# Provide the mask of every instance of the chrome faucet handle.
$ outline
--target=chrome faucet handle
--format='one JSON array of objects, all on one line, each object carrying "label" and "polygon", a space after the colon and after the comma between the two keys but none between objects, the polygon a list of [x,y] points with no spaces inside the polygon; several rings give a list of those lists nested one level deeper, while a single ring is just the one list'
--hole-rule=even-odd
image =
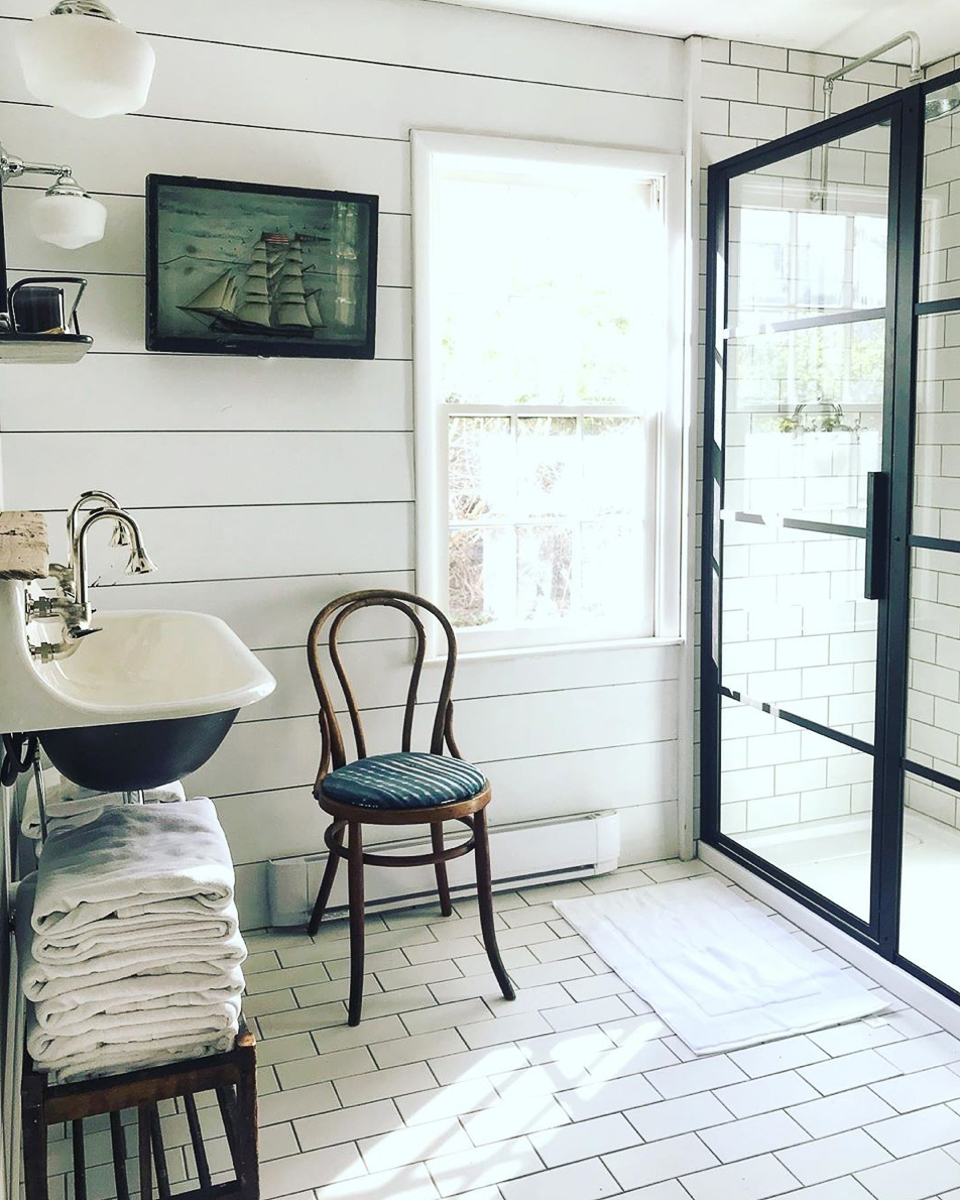
[{"label": "chrome faucet handle", "polygon": [[73,568],[67,565],[56,563],[49,563],[49,574],[56,582],[58,591],[66,598],[73,598],[74,573]]},{"label": "chrome faucet handle", "polygon": [[69,638],[74,641],[102,631],[102,627],[88,627],[81,625],[67,626],[67,633]]}]

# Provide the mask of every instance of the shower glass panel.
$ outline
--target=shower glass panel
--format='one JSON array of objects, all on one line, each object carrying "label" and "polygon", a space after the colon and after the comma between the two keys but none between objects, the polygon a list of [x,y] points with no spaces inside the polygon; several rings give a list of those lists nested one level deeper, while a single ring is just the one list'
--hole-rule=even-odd
[{"label": "shower glass panel", "polygon": [[960,70],[953,70],[709,167],[701,652],[702,840],[960,1005],[960,947],[950,923],[960,903]]},{"label": "shower glass panel", "polygon": [[872,806],[873,756],[744,703],[723,701],[721,799],[725,832],[766,860],[865,921],[870,913],[871,825],[865,818]]},{"label": "shower glass panel", "polygon": [[[921,209],[921,232],[918,297],[921,302],[960,297],[960,252],[956,230],[960,205],[958,182],[960,178],[960,116],[949,114],[938,119],[926,121],[924,131],[923,186]],[[955,84],[930,93],[927,99],[928,107],[934,107],[939,102],[949,101],[956,90]]]},{"label": "shower glass panel", "polygon": [[[960,644],[960,312],[945,311],[918,317],[916,343],[916,404],[914,422],[913,546],[911,550],[906,738],[899,952],[914,965],[960,991],[960,946],[944,925],[944,913],[953,913],[960,898]],[[960,147],[953,156],[954,172],[960,182]],[[933,145],[942,146],[945,138],[936,135]],[[949,128],[951,120],[936,123]]]},{"label": "shower glass panel", "polygon": [[918,548],[911,551],[911,589],[907,715],[905,750],[907,760],[943,773],[960,782],[960,606],[960,554],[946,551]]},{"label": "shower glass panel", "polygon": [[[887,339],[888,215],[891,127],[881,123],[729,179],[727,214],[725,327],[718,333],[724,389],[722,498],[714,515],[722,552],[719,556],[720,834],[866,924],[871,918],[871,863],[878,606],[868,575],[875,490],[870,477],[881,470]],[[826,188],[821,187],[822,155],[828,155]]]},{"label": "shower glass panel", "polygon": [[904,786],[904,817],[899,951],[905,959],[955,990],[960,991],[960,943],[952,926],[947,926],[944,917],[951,921],[960,901],[960,835],[957,824],[958,792],[908,771]]}]

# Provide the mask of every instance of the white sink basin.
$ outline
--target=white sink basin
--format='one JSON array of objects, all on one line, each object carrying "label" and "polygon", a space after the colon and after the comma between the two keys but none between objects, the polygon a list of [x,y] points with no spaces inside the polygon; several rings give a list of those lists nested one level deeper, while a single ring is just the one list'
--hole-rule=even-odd
[{"label": "white sink basin", "polygon": [[[156,610],[96,612],[94,623],[102,629],[83,638],[70,656],[43,663],[30,654],[24,617],[23,583],[0,580],[0,732],[33,732],[120,723],[172,720],[237,710],[270,694],[276,685],[273,677],[226,623],[207,614]],[[59,622],[48,622],[47,631],[53,641],[63,636]]]},{"label": "white sink basin", "polygon": [[271,694],[276,681],[227,624],[216,617],[200,613],[154,610],[98,612],[93,623],[102,630],[83,639],[76,652],[69,657],[32,665],[40,680],[68,708],[96,715],[100,722],[151,720],[202,715],[237,709]]},{"label": "white sink basin", "polygon": [[[198,613],[152,610],[97,613],[99,631],[80,639],[71,655],[44,663],[31,654],[24,614],[24,591],[22,583],[0,580],[0,733],[37,733],[48,756],[67,778],[82,786],[103,792],[144,790],[187,775],[205,763],[226,737],[239,709],[271,694],[276,681],[232,630],[220,618]],[[48,622],[49,641],[59,641],[64,634],[59,622]]]}]

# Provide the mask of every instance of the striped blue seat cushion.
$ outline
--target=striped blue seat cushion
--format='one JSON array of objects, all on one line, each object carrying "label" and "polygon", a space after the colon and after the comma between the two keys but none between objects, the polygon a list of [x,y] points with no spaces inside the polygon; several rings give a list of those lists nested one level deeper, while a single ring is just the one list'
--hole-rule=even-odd
[{"label": "striped blue seat cushion", "polygon": [[322,780],[322,792],[331,799],[356,806],[380,809],[410,809],[455,803],[477,795],[487,784],[486,778],[477,768],[464,761],[427,753],[404,752],[364,758],[333,771]]}]

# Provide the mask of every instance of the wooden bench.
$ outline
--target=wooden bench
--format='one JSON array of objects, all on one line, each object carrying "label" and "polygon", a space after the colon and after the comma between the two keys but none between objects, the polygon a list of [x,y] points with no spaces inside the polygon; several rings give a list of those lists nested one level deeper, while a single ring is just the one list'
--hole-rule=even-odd
[{"label": "wooden bench", "polygon": [[[259,1200],[258,1127],[256,1076],[256,1041],[243,1024],[231,1051],[133,1072],[60,1085],[49,1085],[46,1075],[36,1070],[26,1055],[21,1084],[25,1200],[48,1200],[47,1157],[48,1127],[62,1121],[71,1125],[73,1146],[74,1200],[87,1200],[83,1119],[109,1113],[117,1200],[131,1200],[126,1163],[126,1142],[120,1112],[131,1107],[137,1109],[140,1200],[151,1200],[154,1168],[159,1200],[171,1197],[158,1105],[163,1100],[182,1098],[197,1169],[198,1187],[177,1193],[179,1200]],[[194,1095],[213,1090],[217,1099],[235,1175],[234,1180],[213,1184]]]}]

